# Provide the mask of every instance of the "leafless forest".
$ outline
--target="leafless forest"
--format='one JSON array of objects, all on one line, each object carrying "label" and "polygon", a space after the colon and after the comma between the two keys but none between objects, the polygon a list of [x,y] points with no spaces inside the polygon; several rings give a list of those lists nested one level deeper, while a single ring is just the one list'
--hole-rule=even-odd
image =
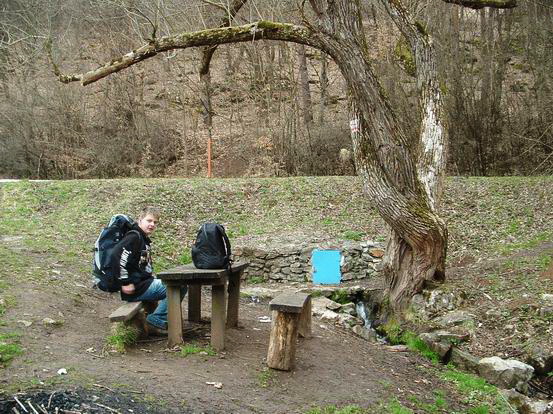
[{"label": "leafless forest", "polygon": [[[319,51],[295,44],[271,41],[218,46],[211,63],[209,84],[200,76],[203,50],[172,51],[148,60],[89,86],[60,84],[54,73],[55,66],[65,72],[85,72],[144,44],[153,37],[219,26],[229,19],[231,0],[2,0],[0,16],[0,177],[41,178],[102,178],[128,176],[205,176],[207,172],[207,141],[212,138],[213,176],[307,175],[354,174],[354,167],[347,154],[351,148],[344,81],[333,62]],[[510,10],[486,9],[475,11],[434,0],[414,0],[407,4],[423,27],[433,35],[438,54],[442,89],[446,93],[450,144],[448,169],[454,175],[553,174],[553,6],[547,0],[519,0],[518,7]],[[412,53],[404,39],[377,0],[363,0],[364,24],[375,69],[382,85],[411,136],[416,137],[420,127]],[[237,25],[262,19],[301,23],[301,1],[246,1],[230,24]]]}]

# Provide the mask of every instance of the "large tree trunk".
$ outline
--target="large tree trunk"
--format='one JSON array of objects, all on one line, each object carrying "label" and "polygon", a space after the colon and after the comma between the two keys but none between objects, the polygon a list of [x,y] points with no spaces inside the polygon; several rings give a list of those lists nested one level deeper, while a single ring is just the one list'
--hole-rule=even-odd
[{"label": "large tree trunk", "polygon": [[[435,211],[441,191],[445,162],[445,129],[442,122],[443,111],[431,46],[423,37],[413,23],[402,17],[401,26],[414,48],[421,91],[421,109],[423,113],[419,148],[414,152],[372,69],[361,24],[359,2],[343,0],[328,4],[311,1],[319,12],[321,33],[330,35],[320,40],[339,66],[348,86],[352,110],[350,123],[357,169],[363,180],[365,190],[386,222],[391,228],[384,269],[388,284],[390,303],[395,311],[400,312],[409,304],[411,298],[429,282],[444,281],[447,241],[447,228]],[[402,9],[396,7],[396,12],[405,13]]]}]

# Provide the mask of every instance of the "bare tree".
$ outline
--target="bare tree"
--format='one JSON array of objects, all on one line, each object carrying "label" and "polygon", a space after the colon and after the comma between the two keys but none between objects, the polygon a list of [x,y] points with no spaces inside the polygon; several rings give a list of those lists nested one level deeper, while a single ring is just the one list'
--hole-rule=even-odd
[{"label": "bare tree", "polygon": [[302,44],[300,44],[297,51],[298,55],[299,71],[300,91],[301,103],[301,107],[303,115],[305,125],[309,127],[313,121],[313,116],[311,94],[309,84],[309,77],[307,65],[307,60],[305,46]]},{"label": "bare tree", "polygon": [[[310,0],[312,17],[304,10],[304,25],[271,22],[264,20],[240,26],[211,29],[158,38],[90,72],[69,75],[58,73],[59,80],[63,82],[79,81],[85,86],[168,50],[268,39],[294,42],[319,49],[331,56],[338,66],[346,82],[350,98],[350,125],[357,170],[363,180],[365,190],[392,231],[389,242],[385,269],[391,305],[396,312],[400,312],[409,304],[411,297],[427,284],[444,280],[447,243],[447,229],[438,212],[445,168],[447,137],[444,121],[443,100],[436,69],[435,54],[431,35],[414,21],[399,0],[382,0],[389,9],[394,20],[409,42],[415,57],[417,78],[420,89],[420,105],[423,116],[418,141],[415,146],[409,141],[374,72],[362,26],[361,2],[348,0]],[[511,0],[443,0],[448,2],[476,8],[487,7],[512,7],[516,4]]]},{"label": "bare tree", "polygon": [[329,82],[327,68],[327,55],[323,53],[321,54],[320,79],[320,100],[319,119],[319,123],[322,124],[324,123],[325,109],[328,103],[328,84]]},{"label": "bare tree", "polygon": [[[202,48],[202,56],[199,71],[200,80],[202,87],[200,98],[202,114],[205,128],[207,132],[207,176],[212,177],[212,139],[213,117],[213,110],[211,100],[211,83],[210,66],[213,55],[217,49],[217,45],[210,45]],[[235,0],[227,6],[209,2],[223,11],[219,27],[228,27],[232,25],[233,20],[247,0]]]}]

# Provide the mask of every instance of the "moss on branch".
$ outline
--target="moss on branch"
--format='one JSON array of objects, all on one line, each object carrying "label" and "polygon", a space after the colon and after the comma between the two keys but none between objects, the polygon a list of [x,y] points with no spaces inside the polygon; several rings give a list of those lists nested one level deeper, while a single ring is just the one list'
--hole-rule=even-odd
[{"label": "moss on branch", "polygon": [[264,20],[260,20],[262,21],[257,22],[257,26],[261,29],[266,30],[271,30],[280,29],[280,30],[284,29],[289,26],[291,26],[289,24],[285,24]]},{"label": "moss on branch", "polygon": [[174,36],[167,36],[157,39],[105,64],[97,69],[82,74],[72,75],[56,74],[62,83],[80,80],[83,86],[97,81],[103,78],[163,52],[176,49],[184,49],[193,47],[212,46],[223,44],[244,42],[265,39],[295,42],[321,48],[308,28],[296,25],[261,20],[257,22],[241,26],[227,27],[209,29],[193,32],[182,33]]},{"label": "moss on branch", "polygon": [[398,41],[394,49],[394,53],[401,62],[404,69],[409,76],[416,76],[416,66],[413,54],[409,45],[406,41],[402,36]]},{"label": "moss on branch", "polygon": [[209,29],[172,36],[159,39],[157,44],[159,48],[164,50],[168,48],[183,48],[203,46],[211,46],[215,45],[263,39],[284,40],[310,44],[310,36],[304,27],[283,23],[262,20],[257,22],[241,26],[218,28]]}]

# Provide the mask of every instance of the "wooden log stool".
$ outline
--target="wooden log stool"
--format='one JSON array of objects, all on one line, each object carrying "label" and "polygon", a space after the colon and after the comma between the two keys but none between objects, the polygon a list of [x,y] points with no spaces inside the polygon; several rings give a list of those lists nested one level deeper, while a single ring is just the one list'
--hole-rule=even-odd
[{"label": "wooden log stool", "polygon": [[126,302],[111,313],[109,317],[110,322],[119,322],[126,326],[131,326],[137,329],[139,338],[144,338],[148,336],[145,317],[147,313],[152,313],[157,306],[157,301],[144,301],[142,302]]},{"label": "wooden log stool", "polygon": [[309,294],[303,293],[284,293],[273,299],[269,305],[272,315],[271,329],[267,359],[267,364],[270,368],[289,371],[294,367],[296,346],[298,334],[305,338],[311,337],[311,298]]}]

